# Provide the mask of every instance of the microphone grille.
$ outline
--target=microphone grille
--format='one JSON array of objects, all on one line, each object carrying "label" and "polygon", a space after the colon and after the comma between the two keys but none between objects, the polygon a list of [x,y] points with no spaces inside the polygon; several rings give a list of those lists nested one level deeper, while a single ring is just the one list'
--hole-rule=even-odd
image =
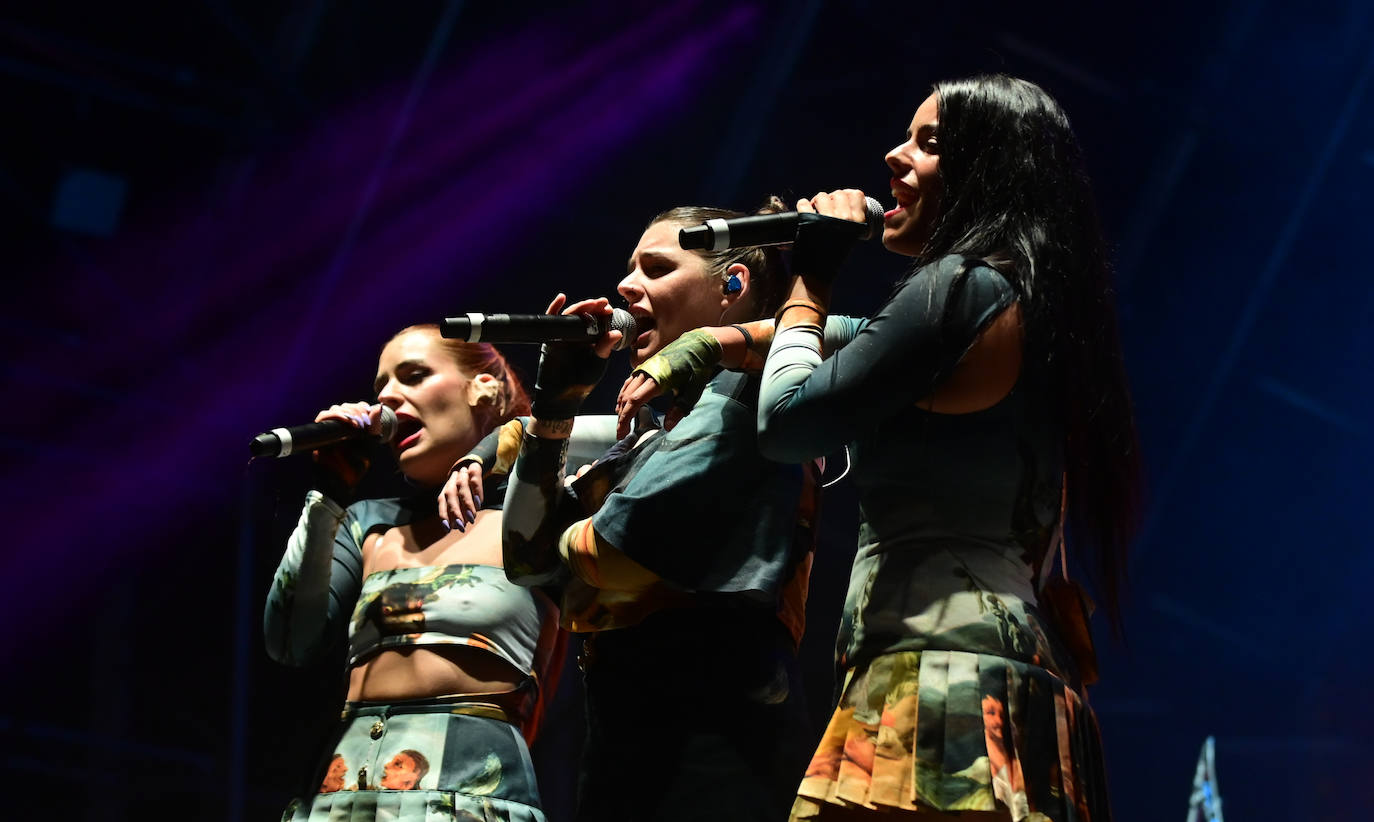
[{"label": "microphone grille", "polygon": [[868,240],[881,236],[884,223],[884,208],[878,200],[872,197],[866,197],[865,202],[867,217],[867,231],[861,239]]},{"label": "microphone grille", "polygon": [[384,443],[390,443],[396,434],[397,426],[397,417],[394,411],[390,408],[386,406],[381,406],[378,419],[380,427],[378,434],[376,435],[377,439]]},{"label": "microphone grille", "polygon": [[614,308],[610,317],[608,331],[620,331],[622,335],[621,339],[615,346],[615,350],[622,350],[630,347],[638,335],[637,323],[633,315],[625,309]]}]

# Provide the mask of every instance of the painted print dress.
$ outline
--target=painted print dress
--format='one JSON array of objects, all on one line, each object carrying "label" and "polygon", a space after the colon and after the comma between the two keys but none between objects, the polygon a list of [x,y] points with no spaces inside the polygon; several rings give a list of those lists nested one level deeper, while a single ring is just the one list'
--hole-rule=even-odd
[{"label": "painted print dress", "polygon": [[1038,576],[1059,516],[1063,439],[1043,408],[1043,375],[1027,361],[1012,392],[990,408],[969,414],[938,414],[915,407],[954,367],[986,326],[1017,299],[1003,276],[979,262],[950,256],[909,277],[871,320],[830,319],[827,336],[833,338],[836,320],[849,324],[845,346],[823,357],[819,330],[800,326],[777,332],[766,365],[760,404],[760,444],[771,458],[792,462],[849,446],[861,508],[860,532],[836,654],[845,679],[841,699],[799,789],[794,819],[813,817],[824,803],[881,809],[1007,810],[1014,819],[1109,819],[1095,718],[1074,686],[1074,665],[1037,605]]},{"label": "painted print dress", "polygon": [[[328,650],[348,630],[350,666],[386,647],[462,644],[498,655],[533,679],[550,650],[540,647],[541,626],[550,618],[551,603],[507,581],[500,567],[476,565],[391,569],[362,576],[361,546],[367,535],[433,513],[431,500],[366,500],[343,509],[312,490],[269,593],[265,622],[269,652],[280,661],[299,665]],[[537,822],[544,820],[529,753],[518,722],[493,706],[456,698],[415,700],[388,704],[346,703],[314,795],[291,802],[283,820],[503,820]],[[528,689],[524,715],[531,713],[536,689]]]},{"label": "painted print dress", "polygon": [[[460,644],[492,652],[527,674],[529,683],[558,662],[552,632],[540,632],[550,606],[544,595],[510,584],[501,568],[473,564],[384,570],[363,577],[362,546],[368,535],[436,514],[432,491],[410,499],[362,500],[343,509],[316,490],[310,492],[269,591],[263,620],[268,654],[283,664],[302,665],[317,660],[347,635],[350,667],[385,647]],[[455,699],[415,700],[391,704],[347,703],[315,794],[291,803],[284,820],[543,820],[533,769],[521,727],[532,728],[538,721],[537,689],[531,687],[519,717],[511,717],[490,705]],[[519,445],[518,421],[484,438],[475,456],[495,478],[488,481],[483,508],[500,509],[503,503],[505,474]],[[589,460],[613,441],[615,417],[580,419],[570,449],[575,457]]]}]

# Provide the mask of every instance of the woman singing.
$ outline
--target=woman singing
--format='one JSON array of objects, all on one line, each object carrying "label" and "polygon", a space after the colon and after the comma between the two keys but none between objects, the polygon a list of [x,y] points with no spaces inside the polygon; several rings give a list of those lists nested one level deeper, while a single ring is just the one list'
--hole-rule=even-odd
[{"label": "woman singing", "polygon": [[473,819],[544,820],[526,743],[537,725],[541,697],[550,694],[561,650],[557,608],[542,592],[509,583],[502,568],[500,488],[490,489],[485,510],[468,509],[451,529],[436,514],[435,493],[453,464],[487,433],[529,407],[525,391],[492,346],[443,340],[434,325],[401,330],[382,350],[375,385],[379,406],[354,403],[333,406],[316,417],[374,427],[382,404],[396,413],[395,453],[402,473],[423,490],[410,499],[363,500],[344,507],[358,476],[338,454],[319,454],[324,471],[321,491],[312,489],[269,593],[264,622],[269,654],[284,664],[304,664],[348,636],[348,689],[342,720],[315,796],[292,803],[284,820]]},{"label": "woman singing", "polygon": [[[762,458],[755,430],[758,378],[726,372],[711,378],[687,419],[667,433],[647,419],[567,489],[563,479],[567,434],[583,399],[603,373],[610,339],[598,348],[549,345],[541,361],[532,422],[512,474],[505,521],[506,571],[520,583],[562,585],[564,626],[591,635],[583,654],[588,725],[579,792],[578,820],[777,820],[787,814],[808,743],[795,656],[803,621],[815,491],[812,472]],[[770,315],[785,285],[776,250],[743,249],[713,253],[684,252],[677,243],[678,230],[711,219],[745,215],[713,209],[679,208],[657,216],[642,235],[618,289],[639,324],[630,354],[636,365],[691,328]],[[568,312],[610,312],[605,299],[573,304]],[[563,309],[561,296],[549,310]]]},{"label": "woman singing", "polygon": [[[1058,103],[1032,83],[1002,75],[940,83],[917,110],[903,141],[886,155],[896,206],[885,215],[884,246],[914,259],[914,268],[871,319],[826,318],[835,272],[857,232],[845,220],[863,219],[863,195],[851,190],[821,194],[797,207],[824,217],[803,219],[794,251],[794,280],[767,353],[758,421],[760,447],[775,460],[796,461],[848,448],[861,504],[861,528],[837,647],[844,688],[837,708],[802,781],[793,819],[855,819],[890,813],[986,811],[991,818],[1106,819],[1110,816],[1095,718],[1083,697],[1084,647],[1085,620],[1078,602],[1053,598],[1056,538],[1066,519],[1073,544],[1094,554],[1113,618],[1127,541],[1135,521],[1139,470],[1134,426],[1120,352],[1106,256],[1077,142]],[[688,370],[670,365],[705,358],[738,368],[750,343],[758,354],[768,345],[767,326],[706,329],[626,383],[622,414]]]}]

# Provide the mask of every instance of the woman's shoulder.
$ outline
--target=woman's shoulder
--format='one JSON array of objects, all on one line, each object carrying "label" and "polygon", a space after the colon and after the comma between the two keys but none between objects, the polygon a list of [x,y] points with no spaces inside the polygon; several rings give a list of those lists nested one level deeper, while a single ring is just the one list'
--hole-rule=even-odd
[{"label": "woman's shoulder", "polygon": [[1007,273],[1002,270],[1002,266],[982,257],[960,254],[948,254],[919,267],[917,274],[925,272],[934,278],[951,279],[965,275],[1002,283],[1010,287],[1011,281]]},{"label": "woman's shoulder", "polygon": [[[907,299],[919,299],[929,305],[952,295],[955,288],[967,299],[980,303],[1008,304],[1018,298],[1017,290],[1011,278],[998,266],[986,259],[968,255],[950,254],[922,265],[900,284],[894,294],[894,300]],[[938,297],[937,301],[931,301],[932,296]]]}]

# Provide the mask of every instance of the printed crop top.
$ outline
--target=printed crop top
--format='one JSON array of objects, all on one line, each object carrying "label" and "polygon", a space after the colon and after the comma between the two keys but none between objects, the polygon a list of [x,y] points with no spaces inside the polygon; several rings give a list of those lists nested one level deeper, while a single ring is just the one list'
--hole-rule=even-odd
[{"label": "printed crop top", "polygon": [[[350,657],[354,662],[387,647],[423,644],[461,644],[485,648],[529,673],[538,635],[539,617],[552,605],[541,596],[506,582],[501,568],[473,565],[467,576],[446,578],[445,573],[461,573],[464,567],[393,570],[363,577],[362,547],[368,536],[436,514],[434,491],[421,492],[412,498],[364,499],[343,508],[316,489],[308,493],[296,528],[289,539],[268,593],[263,620],[266,651],[275,661],[296,666],[318,662],[348,636]],[[588,463],[615,442],[615,416],[579,417],[569,442],[569,453]],[[520,428],[525,420],[517,419],[487,436],[476,451],[491,472],[485,486],[483,509],[503,508],[506,465],[501,464],[498,442],[508,427]],[[382,608],[393,608],[392,596],[411,596],[416,590],[398,587],[382,598],[387,587],[430,586],[417,605],[383,614]],[[505,437],[518,447],[519,437]]]},{"label": "printed crop top", "polygon": [[349,666],[354,666],[383,650],[404,647],[459,645],[479,648],[495,654],[529,676],[536,668],[536,650],[544,621],[550,617],[551,602],[532,591],[507,581],[503,568],[488,565],[458,564],[449,566],[400,568],[372,573],[365,578],[349,626]]}]

